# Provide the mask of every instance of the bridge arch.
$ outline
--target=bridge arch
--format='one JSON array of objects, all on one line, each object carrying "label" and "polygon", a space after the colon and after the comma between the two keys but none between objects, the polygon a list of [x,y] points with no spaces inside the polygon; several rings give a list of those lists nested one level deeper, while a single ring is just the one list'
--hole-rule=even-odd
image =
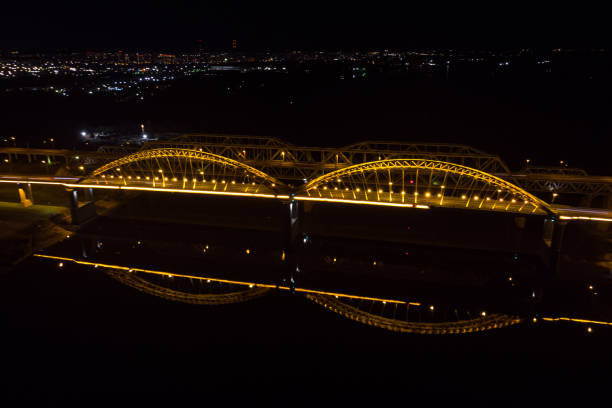
[{"label": "bridge arch", "polygon": [[478,210],[501,211],[528,214],[554,214],[549,204],[510,182],[485,172],[458,164],[434,160],[415,158],[406,159],[391,159],[368,162],[344,168],[321,176],[304,185],[298,199],[321,201],[335,201],[342,202],[428,208],[434,206]]},{"label": "bridge arch", "polygon": [[93,183],[137,189],[165,189],[224,193],[231,194],[275,194],[283,186],[281,182],[261,171],[238,161],[215,154],[193,149],[168,148],[142,150],[128,155],[106,164],[95,170],[80,183],[87,184]]},{"label": "bridge arch", "polygon": [[[272,289],[263,287],[243,288],[234,287],[228,289],[234,289],[221,293],[193,293],[189,291],[174,289],[148,280],[136,274],[136,272],[131,272],[119,269],[110,269],[106,271],[107,275],[123,284],[145,293],[165,299],[178,302],[200,305],[219,305],[244,302],[253,299],[269,294]],[[177,277],[173,279],[181,279]],[[193,281],[193,279],[188,280]]]}]

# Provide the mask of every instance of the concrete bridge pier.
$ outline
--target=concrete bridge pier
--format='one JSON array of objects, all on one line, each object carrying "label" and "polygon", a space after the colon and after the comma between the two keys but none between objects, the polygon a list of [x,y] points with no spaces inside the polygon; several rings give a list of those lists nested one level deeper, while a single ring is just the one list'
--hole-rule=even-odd
[{"label": "concrete bridge pier", "polygon": [[552,225],[552,233],[551,240],[549,258],[550,256],[549,266],[551,273],[553,277],[557,275],[559,271],[559,267],[560,263],[563,239],[565,231],[567,226],[567,222],[558,220],[557,216],[553,216],[549,219]]},{"label": "concrete bridge pier", "polygon": [[33,194],[32,191],[31,183],[19,183],[18,185],[17,183],[19,197],[20,201],[23,205],[24,207],[28,207],[34,204]]},{"label": "concrete bridge pier", "polygon": [[291,289],[291,292],[294,293],[296,280],[299,272],[298,257],[298,253],[302,231],[303,208],[300,202],[297,201],[292,198],[290,201],[281,203],[283,204],[285,216],[283,217],[282,234],[283,259],[286,264],[285,275],[282,279],[284,285],[288,285]]},{"label": "concrete bridge pier", "polygon": [[[93,188],[88,188],[84,190],[74,189],[68,190],[70,195],[72,225],[81,225],[97,217],[97,215],[94,200]],[[81,200],[78,200],[80,196]]]}]

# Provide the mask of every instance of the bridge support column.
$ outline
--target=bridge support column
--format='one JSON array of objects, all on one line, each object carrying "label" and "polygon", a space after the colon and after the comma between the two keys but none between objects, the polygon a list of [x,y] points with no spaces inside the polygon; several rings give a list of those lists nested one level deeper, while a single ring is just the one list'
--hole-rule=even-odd
[{"label": "bridge support column", "polygon": [[[80,225],[92,220],[97,216],[96,210],[94,202],[93,189],[89,187],[88,196],[88,200],[81,204],[79,201],[79,190],[75,189],[69,190],[70,197],[71,209],[72,224],[76,225]],[[83,192],[80,193],[84,196]]]},{"label": "bridge support column", "polygon": [[18,191],[20,202],[25,206],[23,207],[28,207],[34,204],[33,194],[32,191],[31,184],[29,183],[20,183],[16,186],[18,186]]},{"label": "bridge support column", "polygon": [[283,278],[283,283],[288,285],[294,294],[296,275],[299,271],[298,258],[298,251],[302,230],[301,226],[303,209],[299,202],[292,198],[290,202],[283,202],[284,212],[282,231],[283,240],[282,244],[284,255],[284,262],[286,262],[286,272]]},{"label": "bridge support column", "polygon": [[554,223],[551,243],[550,250],[550,261],[549,265],[551,273],[554,277],[558,273],[561,256],[562,245],[564,234],[567,224],[567,222],[555,220],[553,217]]}]

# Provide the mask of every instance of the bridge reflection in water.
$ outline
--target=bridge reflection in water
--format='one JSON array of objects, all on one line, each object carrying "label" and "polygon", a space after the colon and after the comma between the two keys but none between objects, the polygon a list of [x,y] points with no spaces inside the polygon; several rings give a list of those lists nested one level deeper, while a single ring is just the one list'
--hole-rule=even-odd
[{"label": "bridge reflection in water", "polygon": [[[422,211],[399,221],[393,211],[406,211],[401,209],[361,207],[353,212],[334,203],[316,202],[305,212],[300,236],[288,243],[283,237],[283,220],[276,208],[280,204],[256,199],[241,203],[255,219],[245,222],[250,216],[235,213],[234,200],[225,198],[186,201],[164,200],[154,193],[143,192],[140,196],[108,216],[100,217],[81,228],[77,235],[35,256],[54,262],[61,268],[74,267],[96,270],[136,290],[169,300],[197,305],[217,305],[245,302],[279,291],[292,292],[345,317],[368,325],[399,332],[429,334],[455,334],[490,330],[520,324],[537,324],[567,317],[581,318],[590,326],[598,322],[589,306],[568,310],[553,296],[555,280],[544,258],[525,250],[531,225],[517,226],[513,217],[488,218],[491,230],[499,229],[497,236],[488,233],[479,239],[479,230],[465,230],[476,219],[462,218],[467,224],[452,225],[448,220],[455,218],[451,209],[447,218],[438,214],[424,217]],[[200,220],[188,213],[190,209],[201,214]],[[536,229],[534,237],[541,236],[541,229]],[[364,218],[355,220],[360,213]]]}]

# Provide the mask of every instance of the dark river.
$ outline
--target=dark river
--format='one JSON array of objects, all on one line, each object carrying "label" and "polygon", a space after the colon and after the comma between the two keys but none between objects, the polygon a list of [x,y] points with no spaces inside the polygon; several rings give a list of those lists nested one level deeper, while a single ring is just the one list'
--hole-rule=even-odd
[{"label": "dark river", "polygon": [[[288,246],[274,210],[255,202],[244,205],[242,214],[227,201],[182,202],[182,211],[173,210],[171,201],[141,197],[90,223],[67,239],[37,254],[0,277],[0,324],[11,398],[20,401],[81,401],[105,403],[151,401],[167,404],[190,399],[203,390],[214,391],[230,400],[266,400],[268,394],[315,402],[334,394],[377,401],[384,395],[425,394],[425,401],[457,401],[508,406],[549,402],[553,391],[587,381],[590,386],[602,390],[608,376],[595,374],[609,362],[612,325],[543,319],[564,317],[611,322],[609,271],[593,262],[608,248],[604,238],[610,233],[588,224],[571,224],[566,231],[560,269],[552,275],[540,257],[510,250],[447,246],[438,229],[437,242],[410,240],[397,232],[382,240],[390,227],[419,229],[419,222],[408,218],[387,223],[384,213],[362,214],[363,231],[331,226],[330,216],[341,226],[343,220],[335,208],[315,210],[295,241]],[[585,396],[575,392],[567,401],[580,401]],[[540,391],[531,400],[529,389]],[[198,218],[189,212],[197,205]]]}]

